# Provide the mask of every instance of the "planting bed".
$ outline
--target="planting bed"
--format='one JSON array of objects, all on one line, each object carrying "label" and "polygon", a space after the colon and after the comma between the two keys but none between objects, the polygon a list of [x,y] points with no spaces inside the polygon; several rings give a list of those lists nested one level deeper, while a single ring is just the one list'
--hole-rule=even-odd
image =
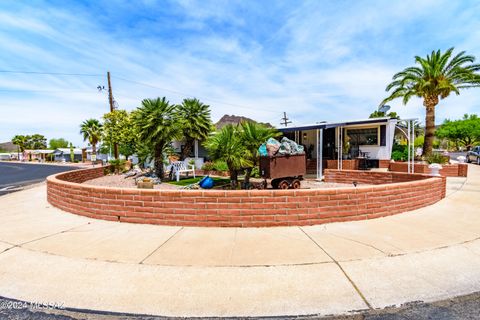
[{"label": "planting bed", "polygon": [[[104,176],[104,169],[100,167],[67,172],[48,177],[47,182],[48,201],[53,205],[68,212],[94,218],[116,221],[181,226],[224,227],[257,227],[313,225],[331,222],[368,219],[401,213],[426,206],[434,203],[445,197],[446,177],[432,177],[422,174],[411,174],[392,172],[376,172],[349,170],[325,170],[326,183],[352,184],[352,187],[290,190],[235,190],[231,191],[205,190],[149,190],[129,188],[118,188],[86,185],[82,182]],[[353,182],[358,186],[353,188]]]}]

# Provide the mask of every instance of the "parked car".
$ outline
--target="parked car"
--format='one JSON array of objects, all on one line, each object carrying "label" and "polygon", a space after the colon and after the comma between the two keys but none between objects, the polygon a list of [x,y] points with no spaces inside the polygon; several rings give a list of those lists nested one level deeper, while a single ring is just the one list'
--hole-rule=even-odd
[{"label": "parked car", "polygon": [[471,150],[467,152],[466,159],[467,163],[469,163],[473,162],[478,164],[479,166],[480,164],[480,146],[476,146]]}]

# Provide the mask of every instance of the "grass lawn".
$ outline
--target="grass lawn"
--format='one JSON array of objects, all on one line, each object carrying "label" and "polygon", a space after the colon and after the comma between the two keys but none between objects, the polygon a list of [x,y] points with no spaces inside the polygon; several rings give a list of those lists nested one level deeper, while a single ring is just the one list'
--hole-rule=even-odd
[{"label": "grass lawn", "polygon": [[[184,186],[196,183],[200,181],[203,177],[204,176],[199,176],[201,177],[192,178],[180,179],[180,181],[168,181],[167,183],[179,186]],[[212,178],[214,181],[215,185],[222,184],[226,184],[230,182],[230,179],[228,178],[212,177]]]}]

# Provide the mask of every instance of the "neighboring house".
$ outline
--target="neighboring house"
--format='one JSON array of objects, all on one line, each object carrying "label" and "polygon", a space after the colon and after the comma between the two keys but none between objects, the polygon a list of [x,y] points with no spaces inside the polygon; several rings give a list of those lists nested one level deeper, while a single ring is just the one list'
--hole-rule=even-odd
[{"label": "neighboring house", "polygon": [[370,167],[387,167],[390,160],[394,138],[395,127],[398,120],[386,117],[361,120],[332,123],[324,122],[308,125],[293,126],[284,128],[278,128],[285,136],[304,146],[313,169],[311,173],[316,173],[318,177],[321,177],[321,173],[328,164],[327,160],[337,160],[335,164],[339,169],[343,167],[343,161],[341,164],[338,160],[354,160],[367,158]]},{"label": "neighboring house", "polygon": [[49,158],[48,160],[49,155],[53,154],[55,150],[45,149],[38,149],[34,150],[30,149],[26,149],[23,153],[23,158],[21,159],[28,161],[34,161],[36,160],[42,162],[50,160]]},{"label": "neighboring house", "polygon": [[[54,157],[54,161],[58,161],[63,162],[63,161],[67,162],[71,162],[71,152],[70,148],[59,148],[53,151]],[[74,157],[74,161],[83,161],[82,151],[83,150],[79,148],[75,148],[73,149]]]}]

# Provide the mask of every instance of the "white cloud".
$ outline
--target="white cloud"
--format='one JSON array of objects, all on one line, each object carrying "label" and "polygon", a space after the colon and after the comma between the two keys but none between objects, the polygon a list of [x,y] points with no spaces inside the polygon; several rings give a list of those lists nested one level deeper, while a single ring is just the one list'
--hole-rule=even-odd
[{"label": "white cloud", "polygon": [[[165,96],[174,104],[189,96],[195,96],[211,105],[214,120],[225,114],[237,114],[278,124],[284,110],[297,124],[325,120],[332,121],[367,117],[385,96],[385,88],[394,73],[412,64],[414,54],[423,54],[437,48],[445,48],[455,44],[444,43],[442,38],[456,37],[459,46],[480,57],[478,41],[478,21],[473,13],[457,4],[436,1],[368,2],[308,2],[279,4],[181,1],[177,4],[149,1],[134,5],[128,2],[116,1],[114,6],[118,11],[109,6],[104,15],[98,16],[80,6],[73,8],[54,8],[46,4],[44,11],[19,3],[16,12],[5,10],[0,11],[0,40],[2,47],[0,58],[6,62],[0,69],[7,69],[101,74],[101,77],[73,77],[0,74],[1,119],[0,141],[7,140],[15,134],[34,128],[50,137],[63,136],[81,145],[78,126],[85,118],[100,117],[108,108],[106,95],[95,90],[97,85],[106,85],[105,72],[111,70],[114,95],[120,106],[130,110],[140,105],[141,99]],[[479,92],[473,90],[445,100],[438,108],[437,119],[460,117],[464,113],[478,111]],[[423,108],[420,100],[413,99],[406,107],[399,101],[390,102],[392,109],[404,117],[417,117],[423,120]],[[127,20],[138,15],[136,6],[149,11],[149,19],[143,17],[137,21]],[[449,22],[438,35],[435,24],[440,20]],[[116,77],[147,83],[150,87],[123,81]],[[40,90],[45,92],[14,92],[1,90]],[[466,21],[448,20],[457,13]],[[113,16],[116,24],[105,25]],[[168,13],[162,11],[166,6]]]}]

